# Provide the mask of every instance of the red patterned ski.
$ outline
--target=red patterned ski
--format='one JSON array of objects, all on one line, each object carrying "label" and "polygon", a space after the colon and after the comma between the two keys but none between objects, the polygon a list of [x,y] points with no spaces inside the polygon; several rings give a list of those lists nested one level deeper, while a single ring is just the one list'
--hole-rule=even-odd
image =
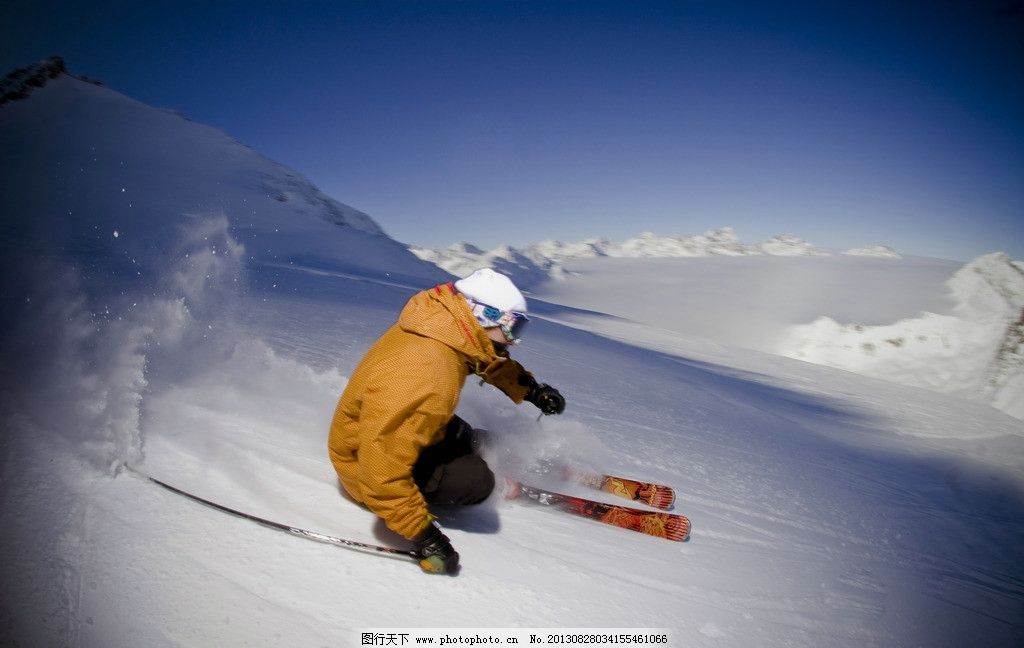
[{"label": "red patterned ski", "polygon": [[522,499],[561,511],[607,524],[674,541],[684,541],[690,536],[690,520],[682,515],[656,511],[650,511],[606,503],[549,491],[509,480],[509,490],[506,496],[510,499]]}]

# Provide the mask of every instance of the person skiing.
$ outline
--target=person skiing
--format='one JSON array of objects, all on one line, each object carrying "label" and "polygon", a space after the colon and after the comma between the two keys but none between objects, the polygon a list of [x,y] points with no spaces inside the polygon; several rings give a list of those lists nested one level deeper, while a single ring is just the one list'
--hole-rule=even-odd
[{"label": "person skiing", "polygon": [[498,388],[516,403],[531,402],[545,414],[561,414],[566,402],[557,389],[539,382],[508,354],[507,346],[519,343],[528,319],[526,300],[509,278],[486,267],[452,283],[442,284],[414,295],[405,305],[396,322],[371,347],[355,369],[335,409],[328,441],[329,454],[345,492],[383,519],[387,527],[413,542],[422,570],[431,573],[456,573],[460,558],[428,509],[428,504],[475,504],[486,500],[495,486],[494,474],[475,450],[479,440],[471,426],[454,414],[465,379],[472,373]]}]

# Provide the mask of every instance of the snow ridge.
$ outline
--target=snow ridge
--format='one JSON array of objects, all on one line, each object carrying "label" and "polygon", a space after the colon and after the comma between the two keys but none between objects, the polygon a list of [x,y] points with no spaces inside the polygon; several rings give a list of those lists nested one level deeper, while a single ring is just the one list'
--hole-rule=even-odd
[{"label": "snow ridge", "polygon": [[51,80],[67,72],[62,58],[58,56],[53,56],[29,67],[16,69],[6,75],[0,82],[0,105],[26,98],[34,89],[43,87]]},{"label": "snow ridge", "polygon": [[[68,215],[66,226],[47,230],[40,219],[10,219],[11,233],[27,239],[44,230],[62,238],[49,243],[74,249],[105,250],[143,272],[162,241],[176,241],[177,227],[192,214],[224,214],[228,217],[232,234],[246,249],[251,261],[350,271],[354,270],[421,278],[424,283],[447,278],[445,273],[413,256],[365,213],[328,197],[300,174],[260,154],[217,129],[187,120],[172,111],[152,108],[109,89],[60,73],[26,98],[0,108],[0,168],[23,168],[27,182],[10,183],[0,195],[0,208],[7,214]],[[143,237],[140,223],[151,221],[159,236]]]},{"label": "snow ridge", "polygon": [[1018,418],[1024,418],[1024,267],[1003,253],[993,253],[977,258],[955,273],[947,285],[956,303],[953,315],[941,315],[927,312],[916,318],[904,319],[888,325],[866,326],[855,323],[841,324],[828,317],[821,317],[808,324],[795,327],[779,351],[782,355],[853,371],[857,373],[988,402]]},{"label": "snow ridge", "polygon": [[892,248],[885,245],[875,245],[870,247],[848,249],[842,253],[849,256],[871,257],[882,258],[900,259],[903,257]]},{"label": "snow ridge", "polygon": [[550,278],[559,279],[566,277],[563,265],[568,261],[601,257],[624,258],[693,258],[717,256],[743,256],[760,255],[783,256],[828,256],[827,252],[822,251],[804,240],[789,234],[778,235],[760,244],[741,244],[732,226],[707,231],[701,235],[681,236],[659,236],[649,231],[621,242],[615,242],[605,238],[590,238],[574,243],[566,243],[555,240],[545,240],[520,250],[504,245],[486,252],[469,243],[461,242],[440,250],[409,246],[410,251],[421,259],[428,261],[457,276],[463,276],[481,267],[489,267],[512,276],[519,284],[529,287]]},{"label": "snow ridge", "polygon": [[384,230],[367,214],[329,197],[302,176],[281,166],[278,174],[261,173],[261,187],[271,199],[281,203],[293,202],[301,205],[301,209],[307,208],[319,213],[322,218],[337,225],[348,227],[374,235],[385,235]]}]

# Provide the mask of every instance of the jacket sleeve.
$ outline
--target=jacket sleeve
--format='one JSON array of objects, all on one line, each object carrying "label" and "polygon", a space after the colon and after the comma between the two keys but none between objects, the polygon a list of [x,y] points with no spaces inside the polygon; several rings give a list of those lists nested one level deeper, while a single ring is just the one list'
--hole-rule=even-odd
[{"label": "jacket sleeve", "polygon": [[532,374],[516,361],[507,357],[498,357],[494,362],[484,367],[478,366],[475,373],[486,381],[499,389],[517,404],[522,403],[530,389],[536,382]]},{"label": "jacket sleeve", "polygon": [[423,448],[436,442],[454,411],[461,385],[457,375],[450,375],[427,354],[411,362],[398,362],[373,377],[364,394],[359,426],[359,464],[358,479],[365,504],[385,521],[389,528],[407,538],[416,536],[428,522],[429,512],[424,498],[413,480],[412,469]]}]

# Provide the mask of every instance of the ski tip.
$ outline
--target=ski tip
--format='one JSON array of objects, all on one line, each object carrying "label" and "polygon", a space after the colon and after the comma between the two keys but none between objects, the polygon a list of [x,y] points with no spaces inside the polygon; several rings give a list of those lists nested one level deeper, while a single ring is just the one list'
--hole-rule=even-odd
[{"label": "ski tip", "polygon": [[691,525],[689,519],[684,516],[676,516],[666,525],[665,534],[666,539],[681,542],[687,541],[690,535]]},{"label": "ski tip", "polygon": [[674,490],[667,488],[657,490],[650,503],[650,505],[663,510],[670,510],[674,508],[675,498]]}]

